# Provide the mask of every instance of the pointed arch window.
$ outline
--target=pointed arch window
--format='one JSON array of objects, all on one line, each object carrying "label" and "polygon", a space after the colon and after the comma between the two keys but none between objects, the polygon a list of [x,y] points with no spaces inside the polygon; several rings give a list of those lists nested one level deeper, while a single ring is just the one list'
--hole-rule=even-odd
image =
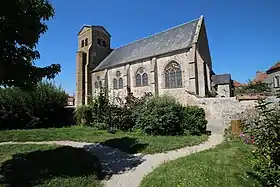
[{"label": "pointed arch window", "polygon": [[119,78],[119,89],[122,89],[123,87],[123,79],[121,78]]},{"label": "pointed arch window", "polygon": [[84,47],[84,40],[82,40],[81,43],[81,47]]},{"label": "pointed arch window", "polygon": [[115,76],[117,77],[113,79],[113,89],[123,89],[124,85],[123,84],[123,78],[122,80],[120,71],[117,71]]},{"label": "pointed arch window", "polygon": [[95,82],[95,87],[96,89],[101,88],[102,88],[102,81],[100,77],[101,76],[97,76],[96,80],[97,79]]},{"label": "pointed arch window", "polygon": [[85,46],[89,45],[88,44],[88,38],[86,38],[85,41]]},{"label": "pointed arch window", "polygon": [[143,73],[142,76],[142,85],[144,86],[148,86],[148,77],[147,73]]},{"label": "pointed arch window", "polygon": [[118,79],[114,78],[113,83],[113,89],[118,89],[117,84],[117,80]]},{"label": "pointed arch window", "polygon": [[147,86],[148,86],[148,75],[145,71],[143,67],[142,67],[138,69],[136,73],[136,78],[135,76],[136,80],[136,87]]},{"label": "pointed arch window", "polygon": [[180,64],[174,61],[170,61],[166,66],[164,70],[165,80],[165,88],[178,88],[182,87],[182,73]]}]

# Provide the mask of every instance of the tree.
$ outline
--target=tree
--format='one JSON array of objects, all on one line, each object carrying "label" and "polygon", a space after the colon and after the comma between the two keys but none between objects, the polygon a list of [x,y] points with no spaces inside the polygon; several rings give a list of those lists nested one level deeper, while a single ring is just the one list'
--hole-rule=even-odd
[{"label": "tree", "polygon": [[33,87],[45,77],[48,79],[54,78],[60,71],[60,64],[54,64],[44,67],[39,67],[35,66],[34,61],[40,58],[40,54],[36,49],[40,36],[46,32],[48,28],[45,22],[54,16],[54,9],[48,0],[4,0],[0,2],[0,13],[1,11],[0,20],[0,86],[8,87],[15,86],[24,89],[28,89]]}]

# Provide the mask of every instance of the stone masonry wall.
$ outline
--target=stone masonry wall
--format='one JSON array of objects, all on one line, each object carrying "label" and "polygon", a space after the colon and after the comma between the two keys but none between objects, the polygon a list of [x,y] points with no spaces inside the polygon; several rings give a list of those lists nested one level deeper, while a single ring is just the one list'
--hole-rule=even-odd
[{"label": "stone masonry wall", "polygon": [[230,121],[234,119],[238,119],[238,117],[245,109],[254,107],[256,105],[256,101],[251,100],[249,101],[238,101],[235,97],[223,98],[197,98],[196,96],[186,93],[183,102],[181,101],[184,105],[198,106],[204,109],[206,114],[206,117],[208,121],[208,129],[212,131],[222,131],[226,128],[230,126]]}]

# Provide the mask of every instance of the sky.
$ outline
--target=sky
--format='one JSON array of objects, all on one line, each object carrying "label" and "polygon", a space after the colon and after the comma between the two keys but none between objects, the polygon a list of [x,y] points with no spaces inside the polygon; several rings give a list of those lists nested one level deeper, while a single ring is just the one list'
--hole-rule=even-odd
[{"label": "sky", "polygon": [[111,48],[115,48],[156,33],[200,17],[200,14],[204,16],[212,60],[213,69],[216,74],[225,73],[231,73],[232,79],[242,82],[246,82],[254,77],[257,70],[265,71],[271,66],[280,60],[280,1],[278,0],[165,0],[143,0],[139,1],[127,0],[108,0],[104,1],[92,0],[50,0],[55,10],[55,17],[47,22],[49,29],[46,34],[42,35],[37,47],[42,57],[34,63],[39,66],[46,66],[54,63],[58,63],[62,66],[62,71],[55,79],[55,84],[60,85],[70,94],[75,94],[75,84],[76,52],[78,47],[77,40],[77,33],[84,24],[91,25],[102,25],[111,33]]}]

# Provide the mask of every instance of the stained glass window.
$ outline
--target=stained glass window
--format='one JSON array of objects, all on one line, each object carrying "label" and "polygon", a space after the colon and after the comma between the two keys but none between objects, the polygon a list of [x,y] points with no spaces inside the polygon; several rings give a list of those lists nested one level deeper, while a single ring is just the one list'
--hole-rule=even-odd
[{"label": "stained glass window", "polygon": [[166,67],[165,68],[164,72],[165,76],[165,87],[168,88],[175,88],[182,87],[182,75],[181,68],[178,62],[173,61],[169,63],[168,63]]},{"label": "stained glass window", "polygon": [[142,85],[144,86],[148,86],[148,77],[147,73],[143,73],[142,76]]},{"label": "stained glass window", "polygon": [[137,70],[136,75],[136,85],[137,87],[144,86],[148,86],[148,75],[149,74],[145,73],[145,69],[142,67],[141,67]]},{"label": "stained glass window", "polygon": [[114,79],[113,82],[113,89],[118,89],[117,86],[117,79]]},{"label": "stained glass window", "polygon": [[136,86],[139,87],[141,86],[141,76],[142,75],[138,74],[136,76]]},{"label": "stained glass window", "polygon": [[119,78],[119,89],[122,89],[123,87],[123,79],[121,78]]}]

